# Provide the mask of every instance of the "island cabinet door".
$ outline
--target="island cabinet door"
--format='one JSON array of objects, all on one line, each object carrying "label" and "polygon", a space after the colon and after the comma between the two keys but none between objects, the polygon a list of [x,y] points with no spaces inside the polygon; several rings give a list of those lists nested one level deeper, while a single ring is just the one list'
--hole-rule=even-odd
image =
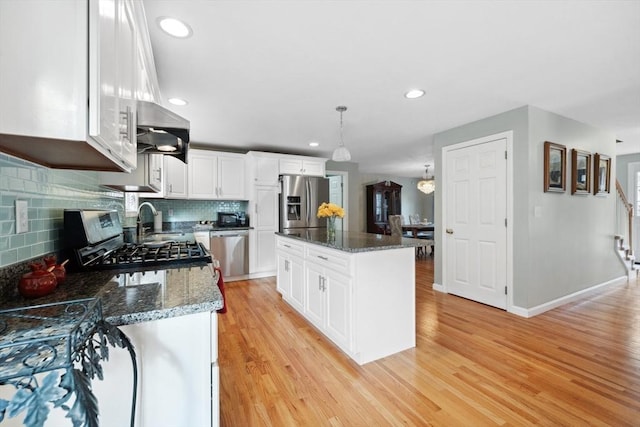
[{"label": "island cabinet door", "polygon": [[280,251],[277,255],[277,291],[281,294],[283,298],[287,299],[290,293],[291,285],[291,263],[289,257],[285,254]]},{"label": "island cabinet door", "polygon": [[323,290],[325,280],[323,267],[311,262],[307,262],[305,270],[305,295],[304,314],[306,318],[320,330],[324,331],[325,309],[325,294]]},{"label": "island cabinet door", "polygon": [[289,266],[291,275],[290,278],[291,282],[290,293],[288,301],[298,312],[304,313],[305,295],[303,260],[299,257],[292,256],[290,259],[290,264]]},{"label": "island cabinet door", "polygon": [[326,312],[325,331],[326,335],[347,353],[351,352],[351,327],[352,323],[351,318],[353,311],[351,307],[351,295],[352,283],[349,277],[337,273],[329,269],[325,269],[325,285],[324,290],[326,302]]}]

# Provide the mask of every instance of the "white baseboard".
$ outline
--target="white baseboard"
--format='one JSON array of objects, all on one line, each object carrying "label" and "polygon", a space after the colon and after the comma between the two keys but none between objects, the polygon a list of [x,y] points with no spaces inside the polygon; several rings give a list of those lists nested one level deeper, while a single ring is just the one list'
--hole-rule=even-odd
[{"label": "white baseboard", "polygon": [[432,286],[432,288],[436,291],[444,293],[447,293],[443,285],[439,284],[434,282]]},{"label": "white baseboard", "polygon": [[622,276],[603,283],[595,285],[591,287],[556,299],[540,305],[530,308],[525,308],[512,305],[508,311],[519,316],[529,318],[540,314],[563,305],[583,298],[590,295],[595,294],[601,291],[606,287],[619,285],[628,282],[628,276]]}]

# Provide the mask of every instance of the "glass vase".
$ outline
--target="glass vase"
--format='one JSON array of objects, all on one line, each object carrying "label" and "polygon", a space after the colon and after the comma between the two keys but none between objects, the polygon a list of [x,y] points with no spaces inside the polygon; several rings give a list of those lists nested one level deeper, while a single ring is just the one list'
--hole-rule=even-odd
[{"label": "glass vase", "polygon": [[335,217],[332,216],[327,218],[327,241],[331,243],[335,242],[336,226],[335,221]]}]

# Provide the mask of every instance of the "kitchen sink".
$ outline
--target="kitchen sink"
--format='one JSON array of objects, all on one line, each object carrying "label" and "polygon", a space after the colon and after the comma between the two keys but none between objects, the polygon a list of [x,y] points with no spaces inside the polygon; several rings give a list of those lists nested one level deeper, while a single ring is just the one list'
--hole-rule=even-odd
[{"label": "kitchen sink", "polygon": [[185,232],[154,232],[152,233],[148,233],[143,237],[142,242],[143,244],[150,243],[163,243],[184,240]]}]

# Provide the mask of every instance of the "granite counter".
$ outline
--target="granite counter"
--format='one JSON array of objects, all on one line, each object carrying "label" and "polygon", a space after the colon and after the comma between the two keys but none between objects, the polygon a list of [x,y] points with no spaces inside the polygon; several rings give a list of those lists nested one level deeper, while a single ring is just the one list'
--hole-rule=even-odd
[{"label": "granite counter", "polygon": [[144,272],[129,272],[122,270],[68,273],[65,282],[59,285],[51,295],[33,299],[27,299],[18,295],[0,303],[0,309],[23,307],[95,297],[101,299],[104,318],[112,324],[118,326],[173,317],[207,311],[215,311],[223,307],[223,297],[217,285],[217,280],[208,264],[198,262],[191,264],[181,264],[180,268],[170,269],[150,269]]},{"label": "granite counter", "polygon": [[276,234],[305,242],[343,251],[353,253],[395,249],[424,246],[424,241],[417,239],[368,233],[343,231],[336,231],[335,239],[328,240],[326,230],[299,230],[275,233]]}]

